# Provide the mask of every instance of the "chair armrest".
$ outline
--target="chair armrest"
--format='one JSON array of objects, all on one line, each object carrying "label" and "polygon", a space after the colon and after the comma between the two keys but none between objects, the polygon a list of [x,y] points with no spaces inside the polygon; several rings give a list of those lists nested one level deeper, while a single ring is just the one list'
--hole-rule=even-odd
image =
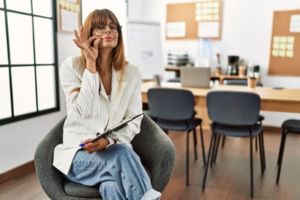
[{"label": "chair armrest", "polygon": [[35,152],[34,156],[34,160],[36,172],[41,185],[44,190],[48,196],[52,199],[68,199],[63,189],[63,183],[62,179],[63,179],[61,172],[59,171],[52,165],[53,161],[53,153],[54,149],[57,144],[62,143],[62,136],[63,126],[65,118],[56,124],[39,144]]},{"label": "chair armrest", "polygon": [[173,169],[175,161],[175,154],[176,154],[174,145],[170,139],[162,129],[152,120],[146,115],[145,115],[142,121],[141,126],[141,132],[135,136],[132,142],[133,148],[135,152],[139,155],[144,166],[150,171],[151,175],[151,180],[153,188],[161,192],[163,191],[170,179]]}]

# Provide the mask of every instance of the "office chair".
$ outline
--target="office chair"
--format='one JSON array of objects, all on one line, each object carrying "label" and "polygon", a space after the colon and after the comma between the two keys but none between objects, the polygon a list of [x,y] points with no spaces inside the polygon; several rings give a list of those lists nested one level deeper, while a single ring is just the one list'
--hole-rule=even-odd
[{"label": "office chair", "polygon": [[282,164],[283,156],[285,145],[286,137],[288,133],[293,133],[300,134],[300,120],[293,119],[289,119],[285,121],[284,121],[281,127],[283,131],[282,132],[282,137],[280,147],[277,164],[279,165],[278,168],[277,179],[276,183],[278,184],[279,183],[281,168]]},{"label": "office chair", "polygon": [[[156,119],[153,115],[152,117],[150,110],[143,110],[144,114],[147,114],[152,120],[156,121]],[[175,78],[169,79],[166,81],[168,82],[180,83],[180,77]],[[198,112],[194,110],[194,115],[198,114],[196,113]]]},{"label": "office chair", "polygon": [[[53,158],[53,151],[56,145],[62,143],[64,118],[45,136],[45,137],[40,143],[35,151],[34,160],[37,175],[41,185],[46,194],[52,199],[57,200],[70,200],[79,199],[100,200],[102,199],[99,193],[99,186],[93,187],[86,186],[72,182],[64,178],[61,172],[52,166]],[[169,138],[148,116],[145,115],[141,123],[141,132],[135,136],[131,143],[135,152],[139,155],[141,161],[147,172],[150,178],[153,188],[158,191],[162,192],[166,186],[171,176],[175,160],[175,148],[172,142]]]},{"label": "office chair", "polygon": [[197,143],[196,132],[196,127],[200,125],[200,133],[202,148],[203,160],[204,164],[206,163],[205,156],[203,137],[202,126],[202,119],[196,118],[194,116],[194,96],[191,91],[183,89],[163,88],[152,88],[147,91],[148,103],[152,116],[156,117],[156,122],[161,128],[165,130],[182,131],[186,131],[187,135],[186,154],[186,185],[189,185],[189,134],[191,130],[193,130],[194,142],[194,148],[195,160],[197,160],[197,151],[196,147]]},{"label": "office chair", "polygon": [[[223,81],[223,85],[236,85],[247,86],[247,80],[231,79],[226,79]],[[262,121],[266,118],[262,115],[260,115],[258,121],[258,123],[262,124]],[[261,87],[263,87],[263,84],[261,82],[257,82],[256,85],[256,86]],[[256,152],[258,148],[257,145],[257,137],[255,137],[255,146]],[[227,137],[223,136],[222,147],[223,148],[225,144],[225,138]]]},{"label": "office chair", "polygon": [[[257,123],[259,115],[261,100],[259,95],[255,93],[247,92],[225,91],[209,91],[206,96],[206,101],[209,118],[210,118],[212,122],[211,127],[212,132],[208,156],[207,164],[205,170],[205,174],[203,180],[203,189],[205,188],[205,184],[209,165],[209,160],[213,158],[212,151],[213,143],[216,143],[216,135],[221,135],[235,137],[250,137],[250,165],[251,193],[251,197],[253,197],[253,156],[252,139],[257,135],[261,135],[263,130],[262,125]],[[263,148],[261,137],[259,137],[261,170],[263,175],[265,167],[265,158],[263,157],[264,147]]]}]

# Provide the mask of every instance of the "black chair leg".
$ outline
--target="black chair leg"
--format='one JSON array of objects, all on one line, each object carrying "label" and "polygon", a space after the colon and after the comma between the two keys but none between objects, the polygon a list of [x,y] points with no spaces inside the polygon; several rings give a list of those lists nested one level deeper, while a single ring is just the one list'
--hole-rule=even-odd
[{"label": "black chair leg", "polygon": [[282,137],[282,148],[279,160],[280,161],[278,169],[277,178],[276,183],[278,184],[279,182],[281,169],[283,157],[284,150],[286,139],[287,133],[284,133]]},{"label": "black chair leg", "polygon": [[193,133],[194,135],[194,144],[197,145],[197,138],[196,131],[195,129]]},{"label": "black chair leg", "polygon": [[266,162],[265,155],[264,140],[264,134],[262,129],[261,136],[262,141],[261,142],[263,152],[262,150],[262,152],[264,164],[264,170],[266,167]]},{"label": "black chair leg", "polygon": [[205,166],[206,164],[205,151],[204,144],[203,133],[202,129],[202,125],[200,123],[200,135],[202,148],[203,160]]},{"label": "black chair leg", "polygon": [[224,135],[223,135],[222,148],[224,148],[226,136]]},{"label": "black chair leg", "polygon": [[257,137],[259,136],[255,136],[255,148],[257,152],[258,148],[257,145],[258,147],[257,142]]},{"label": "black chair leg", "polygon": [[282,134],[280,146],[278,157],[277,164],[278,166],[280,162],[280,159],[279,159],[281,156],[282,149],[283,143],[283,138],[285,133],[285,129],[284,131],[283,129]]},{"label": "black chair leg", "polygon": [[217,157],[219,144],[221,135],[218,135],[216,146],[216,149],[214,157],[214,162],[215,164],[216,160]]},{"label": "black chair leg", "polygon": [[260,156],[261,170],[262,176],[264,172],[264,163],[263,156],[262,141],[261,134],[258,135],[259,139],[259,150]]},{"label": "black chair leg", "polygon": [[189,183],[189,130],[187,130],[187,139],[186,143],[187,141],[186,148],[186,184],[188,187]]},{"label": "black chair leg", "polygon": [[211,156],[213,143],[215,135],[216,134],[212,133],[210,144],[209,149],[207,160],[207,163],[205,169],[205,174],[204,174],[202,187],[203,189],[205,188],[205,184],[208,170],[210,158]]},{"label": "black chair leg", "polygon": [[196,140],[197,142],[196,133],[196,129],[194,129],[193,132],[194,144],[194,148],[195,160],[197,160],[197,144]]},{"label": "black chair leg", "polygon": [[210,164],[212,168],[213,165],[214,157],[216,149],[216,146],[218,134],[214,134],[213,146],[211,159],[211,163]]},{"label": "black chair leg", "polygon": [[253,145],[252,147],[253,143],[253,138],[251,135],[250,140],[250,174],[251,178],[250,176],[251,182],[251,198],[253,198]]}]

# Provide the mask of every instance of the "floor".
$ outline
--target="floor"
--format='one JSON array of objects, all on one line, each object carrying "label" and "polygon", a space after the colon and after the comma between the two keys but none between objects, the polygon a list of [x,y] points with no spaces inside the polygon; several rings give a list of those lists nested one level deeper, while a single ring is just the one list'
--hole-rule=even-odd
[{"label": "floor", "polygon": [[[174,143],[177,153],[173,173],[168,185],[163,192],[161,200],[214,200],[218,199],[227,200],[235,200],[250,199],[250,170],[249,165],[250,161],[249,154],[249,139],[231,138],[227,138],[225,144],[225,148],[220,148],[216,162],[211,169],[209,168],[206,184],[206,188],[202,191],[202,183],[204,172],[200,142],[198,142],[198,160],[195,162],[192,145],[190,147],[190,185],[186,186],[185,166],[186,164],[186,135],[181,132],[170,132],[169,136]],[[274,200],[300,200],[300,175],[299,171],[300,165],[300,135],[293,134],[289,134],[287,138],[280,181],[278,185],[276,184],[277,166],[276,165],[281,134],[276,132],[265,132],[266,169],[263,177],[261,174],[260,161],[258,152],[254,151],[254,196],[253,200],[263,200],[267,199]],[[47,200],[49,199],[42,189],[35,173],[31,173],[25,176],[17,178],[0,185],[0,199],[11,200]],[[204,131],[204,135],[206,154],[207,156],[211,133],[208,131]],[[190,133],[190,144],[192,144],[192,136]]]}]

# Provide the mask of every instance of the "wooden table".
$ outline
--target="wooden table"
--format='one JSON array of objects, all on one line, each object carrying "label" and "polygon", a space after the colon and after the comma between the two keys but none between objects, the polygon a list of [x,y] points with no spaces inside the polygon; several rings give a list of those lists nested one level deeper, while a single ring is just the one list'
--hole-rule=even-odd
[{"label": "wooden table", "polygon": [[[223,84],[223,80],[228,79],[239,79],[246,80],[247,78],[247,76],[230,75],[220,74],[221,75],[211,74],[210,78],[214,80],[217,79],[219,80],[219,84],[221,85]],[[181,67],[171,67],[169,66],[164,69],[167,71],[174,71],[176,77],[180,77],[180,71]]]},{"label": "wooden table", "polygon": [[[207,114],[206,101],[206,94],[211,90],[222,90],[239,91],[243,91],[254,92],[260,95],[261,99],[261,110],[283,112],[300,113],[300,89],[289,89],[275,90],[271,88],[267,87],[257,87],[251,90],[246,86],[235,86],[223,85],[215,86],[210,89],[203,88],[199,88],[181,87],[180,83],[163,83],[162,87],[175,88],[181,88],[191,90],[195,97],[195,109],[197,112],[197,117],[202,118],[204,126],[209,127],[210,122],[209,118]],[[152,82],[142,84],[142,103],[148,103],[147,95],[147,91],[151,88],[155,87]]]}]

